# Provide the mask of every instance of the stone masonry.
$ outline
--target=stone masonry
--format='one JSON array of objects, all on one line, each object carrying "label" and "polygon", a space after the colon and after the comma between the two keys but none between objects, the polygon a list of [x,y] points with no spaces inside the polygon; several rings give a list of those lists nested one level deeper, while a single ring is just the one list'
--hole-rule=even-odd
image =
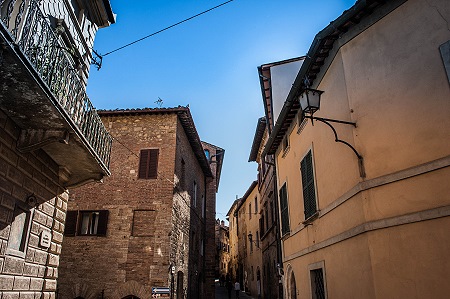
[{"label": "stone masonry", "polygon": [[[58,276],[59,257],[61,252],[61,245],[63,237],[64,223],[67,206],[68,194],[59,184],[58,172],[59,166],[41,150],[21,155],[16,149],[16,144],[19,134],[19,130],[11,120],[0,110],[0,243],[0,299],[33,298],[55,298],[55,292],[57,288],[56,280]],[[11,227],[17,227],[15,224],[25,213],[28,217],[23,224],[23,230],[18,232],[23,236],[19,241],[11,231]],[[45,245],[41,242],[44,236],[50,236]],[[19,250],[14,250],[14,245],[18,240],[20,244]],[[20,209],[20,213],[14,213]]]},{"label": "stone masonry", "polygon": [[[175,298],[196,298],[203,293],[214,294],[214,275],[209,272],[210,252],[214,252],[214,237],[211,245],[208,238],[214,231],[216,181],[204,168],[210,166],[203,155],[204,165],[199,160],[199,154],[204,155],[203,148],[212,146],[201,143],[199,139],[193,140],[193,135],[185,130],[195,128],[188,108],[179,108],[112,111],[99,112],[105,125],[114,138],[111,156],[111,177],[105,179],[103,184],[91,184],[78,188],[71,193],[68,211],[88,211],[109,210],[106,236],[76,234],[65,238],[61,260],[59,283],[61,298],[74,298],[78,296],[85,298],[123,298],[131,295],[142,299],[151,298],[152,287],[170,287]],[[157,179],[138,179],[140,156],[141,149],[159,149]],[[191,127],[182,122],[179,114],[186,115]],[[215,164],[211,169],[214,175]]]}]

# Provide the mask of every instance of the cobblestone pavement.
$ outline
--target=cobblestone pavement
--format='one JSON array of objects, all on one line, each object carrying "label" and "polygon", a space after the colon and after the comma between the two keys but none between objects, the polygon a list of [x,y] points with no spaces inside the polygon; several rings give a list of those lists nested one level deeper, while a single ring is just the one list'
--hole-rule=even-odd
[{"label": "cobblestone pavement", "polygon": [[[215,287],[215,298],[218,299],[229,299],[228,294],[226,287],[222,286],[219,285],[219,282],[216,282]],[[239,299],[254,299],[254,297],[252,297],[241,291],[240,294]],[[236,291],[232,290],[231,298],[234,299],[236,299],[235,292]]]}]

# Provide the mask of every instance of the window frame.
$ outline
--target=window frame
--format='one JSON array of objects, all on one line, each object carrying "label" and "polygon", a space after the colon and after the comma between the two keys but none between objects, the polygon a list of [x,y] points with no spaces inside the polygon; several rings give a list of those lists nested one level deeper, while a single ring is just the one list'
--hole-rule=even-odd
[{"label": "window frame", "polygon": [[[159,148],[148,148],[146,149],[141,149],[140,151],[138,169],[138,179],[144,180],[153,179],[158,179],[159,153]],[[148,156],[144,156],[144,154],[147,155]]]},{"label": "window frame", "polygon": [[[107,235],[109,219],[109,210],[69,210],[66,214],[66,221],[65,225],[64,236],[73,237],[77,236],[90,237],[106,237]],[[98,213],[97,228],[96,233],[90,233],[86,234],[81,232],[82,221],[83,219],[83,214],[89,214]],[[89,218],[91,222],[91,219],[92,214]]]},{"label": "window frame", "polygon": [[322,275],[323,283],[323,289],[324,299],[328,299],[327,288],[327,281],[326,277],[325,264],[324,260],[308,265],[310,286],[310,290],[311,298],[314,299],[318,299],[318,298],[315,291],[317,286],[315,280],[315,275],[316,271],[320,270]]},{"label": "window frame", "polygon": [[[23,205],[16,203],[14,207],[13,214],[13,218],[11,222],[10,227],[5,254],[8,255],[25,258],[27,249],[30,236],[34,213],[35,209],[33,208],[28,208]],[[13,248],[10,247],[11,243],[12,234],[12,227],[14,224],[15,217],[23,213],[25,213],[25,220],[22,229],[22,236],[20,242],[19,249]],[[19,209],[22,213],[16,214]]]}]

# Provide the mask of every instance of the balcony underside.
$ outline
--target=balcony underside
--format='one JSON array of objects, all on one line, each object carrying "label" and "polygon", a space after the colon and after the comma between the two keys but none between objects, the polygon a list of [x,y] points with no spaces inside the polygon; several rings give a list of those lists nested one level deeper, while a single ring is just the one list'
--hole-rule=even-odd
[{"label": "balcony underside", "polygon": [[22,152],[32,151],[41,148],[60,166],[60,183],[65,187],[70,187],[94,180],[101,180],[105,175],[109,175],[109,170],[99,159],[83,137],[78,132],[73,122],[68,116],[54,97],[51,92],[19,49],[7,41],[4,35],[0,31],[0,107],[16,124],[20,131],[20,135],[17,145],[17,149]]}]

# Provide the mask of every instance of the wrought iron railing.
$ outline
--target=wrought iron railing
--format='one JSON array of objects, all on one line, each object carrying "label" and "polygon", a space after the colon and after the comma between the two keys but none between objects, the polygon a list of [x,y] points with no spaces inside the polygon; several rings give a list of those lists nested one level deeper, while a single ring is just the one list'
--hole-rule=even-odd
[{"label": "wrought iron railing", "polygon": [[112,138],[105,128],[86,93],[85,86],[79,76],[78,72],[75,68],[76,64],[71,54],[72,49],[68,48],[44,15],[40,9],[36,0],[0,0],[1,23],[8,30],[13,42],[19,46],[20,50],[29,61],[49,89],[60,106],[75,125],[75,129],[85,140],[105,166],[109,167]]}]

